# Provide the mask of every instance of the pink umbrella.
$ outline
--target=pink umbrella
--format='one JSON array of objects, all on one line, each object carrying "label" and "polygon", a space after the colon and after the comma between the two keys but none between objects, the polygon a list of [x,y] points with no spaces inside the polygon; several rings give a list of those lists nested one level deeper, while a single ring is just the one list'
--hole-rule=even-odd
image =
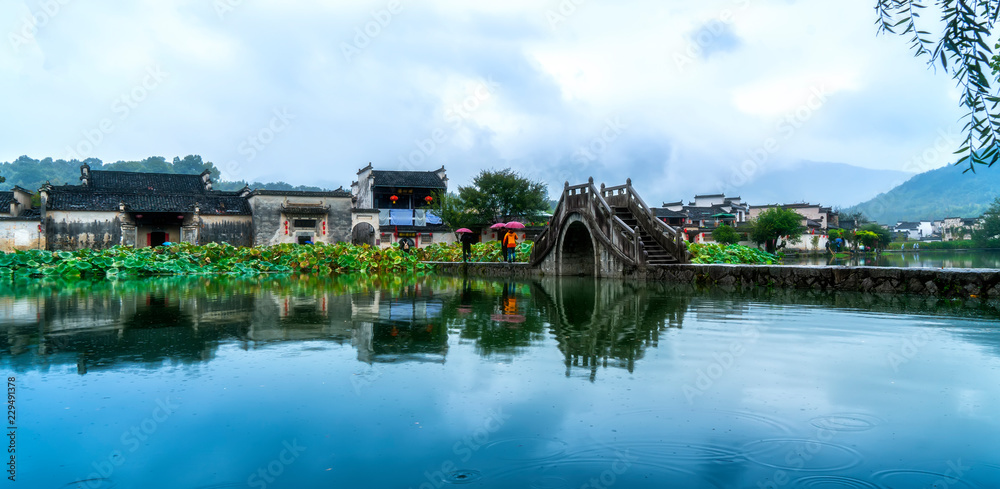
[{"label": "pink umbrella", "polygon": [[504,223],[497,223],[489,227],[494,230],[503,228],[507,225]]},{"label": "pink umbrella", "polygon": [[470,233],[474,232],[467,228],[461,228],[457,230],[456,229],[456,233]]},{"label": "pink umbrella", "polygon": [[504,226],[508,229],[521,229],[525,228],[525,225],[521,223],[516,221],[513,221],[508,223]]}]

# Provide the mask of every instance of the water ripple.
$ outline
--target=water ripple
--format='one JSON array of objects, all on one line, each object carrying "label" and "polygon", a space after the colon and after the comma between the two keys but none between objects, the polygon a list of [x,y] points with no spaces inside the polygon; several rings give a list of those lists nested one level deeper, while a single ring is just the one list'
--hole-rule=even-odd
[{"label": "water ripple", "polygon": [[962,487],[975,489],[977,486],[971,484],[951,475],[929,471],[917,470],[885,470],[873,474],[873,478],[888,489],[906,489],[928,487],[955,488]]},{"label": "water ripple", "polygon": [[447,473],[443,479],[443,482],[451,484],[468,484],[477,481],[482,478],[482,474],[480,471],[471,469],[461,469]]},{"label": "water ripple", "polygon": [[663,488],[665,481],[669,481],[671,487],[693,487],[710,489],[720,487],[708,478],[711,474],[704,474],[693,471],[688,467],[664,463],[654,463],[647,460],[629,460],[628,465],[616,464],[616,460],[613,456],[588,459],[557,460],[552,462],[512,468],[488,475],[489,480],[498,487],[528,487],[540,489],[551,489],[588,487],[622,487],[635,488],[650,487]]},{"label": "water ripple", "polygon": [[855,413],[842,413],[814,418],[809,422],[814,426],[818,428],[830,431],[847,432],[857,432],[870,430],[885,423],[883,419],[871,415]]},{"label": "water ripple", "polygon": [[752,461],[764,466],[791,471],[829,471],[842,470],[857,466],[862,463],[863,457],[859,452],[849,447],[832,443],[802,438],[788,438],[786,439],[768,439],[756,441],[744,445],[744,454]]},{"label": "water ripple", "polygon": [[568,458],[575,460],[600,460],[614,457],[616,453],[628,453],[644,459],[653,459],[665,461],[706,461],[724,463],[729,463],[746,460],[738,449],[717,445],[676,441],[621,440],[602,444],[602,448],[592,448],[570,454]]},{"label": "water ripple", "polygon": [[553,438],[542,438],[527,437],[523,438],[513,438],[498,440],[485,446],[484,449],[496,459],[515,461],[539,461],[559,456],[567,450],[568,444],[561,440]]},{"label": "water ripple", "polygon": [[804,477],[793,481],[792,488],[811,489],[835,488],[862,489],[880,489],[879,486],[869,482],[848,477],[828,475],[814,476]]},{"label": "water ripple", "polygon": [[70,482],[64,485],[62,489],[112,489],[118,485],[109,478],[89,478],[91,479],[86,479]]}]

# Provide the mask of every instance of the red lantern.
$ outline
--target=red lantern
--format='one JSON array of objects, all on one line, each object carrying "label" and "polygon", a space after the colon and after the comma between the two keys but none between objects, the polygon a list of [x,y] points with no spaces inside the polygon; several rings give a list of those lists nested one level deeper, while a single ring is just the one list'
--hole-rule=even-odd
[{"label": "red lantern", "polygon": [[424,199],[426,203],[430,204],[433,200],[433,197],[431,196],[426,196]]},{"label": "red lantern", "polygon": [[322,223],[322,231],[323,235],[326,235],[326,223],[324,220]]},{"label": "red lantern", "polygon": [[285,221],[284,222],[285,234],[288,235],[289,233],[289,224],[287,220]]},{"label": "red lantern", "polygon": [[395,195],[391,195],[389,199],[393,204],[397,202],[399,199],[399,197]]}]

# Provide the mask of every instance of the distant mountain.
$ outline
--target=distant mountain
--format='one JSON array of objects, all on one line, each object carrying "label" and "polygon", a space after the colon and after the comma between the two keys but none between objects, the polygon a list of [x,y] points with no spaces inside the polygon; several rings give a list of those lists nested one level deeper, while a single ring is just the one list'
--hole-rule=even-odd
[{"label": "distant mountain", "polygon": [[976,173],[962,173],[967,166],[949,166],[944,167],[916,175],[897,187],[870,200],[843,210],[847,212],[860,211],[870,218],[884,224],[894,224],[899,220],[910,221],[941,219],[948,217],[978,217],[988,208],[990,203],[1000,194],[1000,168],[979,168]]},{"label": "distant mountain", "polygon": [[888,191],[912,177],[912,173],[890,170],[874,170],[841,163],[804,161],[792,167],[777,168],[762,174],[754,180],[729,193],[739,194],[745,201],[753,205],[775,203],[805,202],[837,207],[853,205],[871,198],[879,193]]}]

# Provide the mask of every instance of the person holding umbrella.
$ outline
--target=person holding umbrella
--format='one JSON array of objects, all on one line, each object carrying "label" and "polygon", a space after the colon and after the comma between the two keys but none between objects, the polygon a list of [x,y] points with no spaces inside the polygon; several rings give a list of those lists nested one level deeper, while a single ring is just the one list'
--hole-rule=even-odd
[{"label": "person holding umbrella", "polygon": [[505,227],[508,231],[504,238],[504,242],[507,261],[511,263],[515,262],[516,254],[517,238],[516,229],[523,229],[524,225],[519,222],[513,221],[506,224]]},{"label": "person holding umbrella", "polygon": [[472,252],[471,251],[471,246],[475,239],[475,237],[470,229],[465,228],[461,228],[455,231],[461,235],[460,239],[462,246],[463,262],[467,262],[470,260]]},{"label": "person holding umbrella", "polygon": [[502,253],[502,259],[506,261],[506,250],[504,242],[505,236],[505,223],[497,223],[490,226],[490,229],[497,233],[497,239],[500,249]]}]

